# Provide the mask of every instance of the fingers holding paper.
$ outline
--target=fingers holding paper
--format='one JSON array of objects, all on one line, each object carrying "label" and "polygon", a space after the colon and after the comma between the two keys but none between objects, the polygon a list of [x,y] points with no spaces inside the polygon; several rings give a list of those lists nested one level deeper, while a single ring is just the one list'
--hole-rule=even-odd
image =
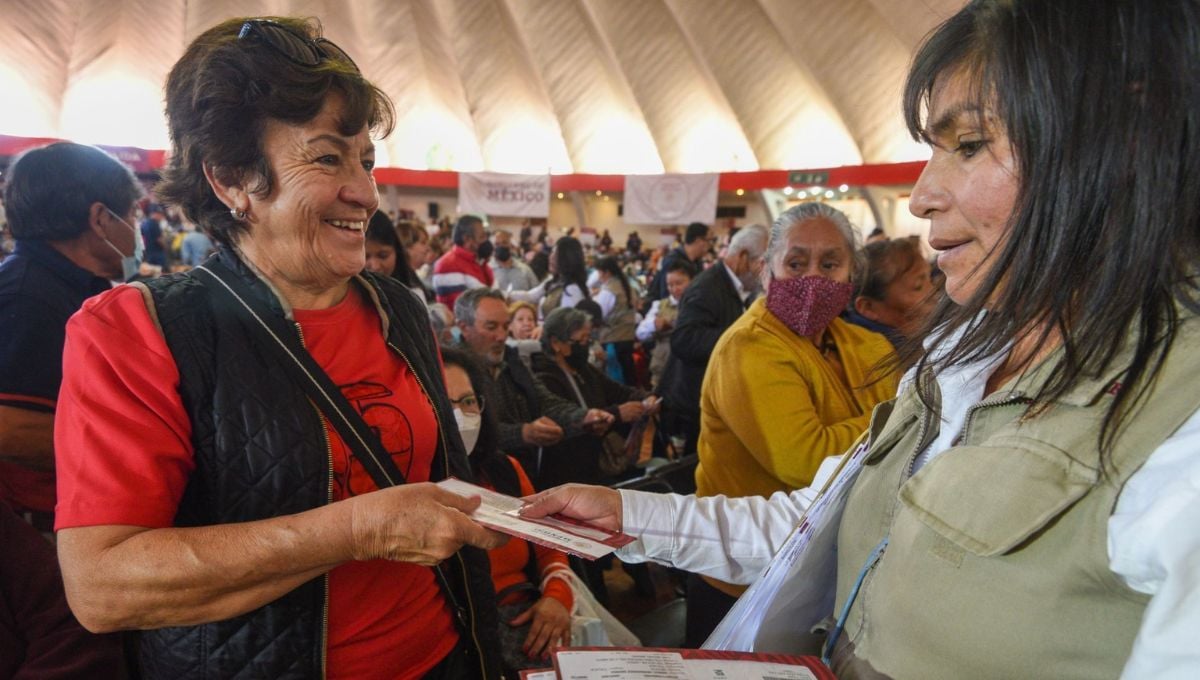
[{"label": "fingers holding paper", "polygon": [[616,490],[605,487],[576,484],[567,484],[536,494],[525,499],[529,504],[522,509],[520,514],[525,518],[535,519],[558,513],[572,519],[580,520],[610,531],[622,531],[622,503],[620,493]]},{"label": "fingers holding paper", "polygon": [[347,501],[354,504],[351,514],[351,532],[356,560],[366,560],[379,558],[433,566],[448,558],[466,544],[487,550],[500,546],[508,540],[506,535],[482,527],[467,516],[479,506],[479,497],[465,498],[428,483],[395,487],[359,496]]}]

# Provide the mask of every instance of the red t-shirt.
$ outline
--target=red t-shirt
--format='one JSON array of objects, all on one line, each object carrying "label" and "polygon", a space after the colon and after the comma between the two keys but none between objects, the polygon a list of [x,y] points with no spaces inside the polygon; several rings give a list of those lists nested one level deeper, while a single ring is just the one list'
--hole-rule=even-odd
[{"label": "red t-shirt", "polygon": [[[193,465],[190,424],[177,389],[180,377],[165,342],[150,318],[138,290],[122,287],[88,301],[69,323],[55,435],[58,479],[57,529],[102,525],[130,525],[157,528],[170,527]],[[437,586],[431,569],[407,563],[378,560],[343,564],[330,572],[327,669],[329,678],[373,678],[420,677],[446,655],[458,641],[452,617]],[[432,407],[405,362],[384,345],[377,313],[353,286],[344,300],[330,309],[293,312],[303,330],[306,347],[382,440],[408,482],[428,481],[436,445],[438,428]],[[334,430],[325,423],[333,453],[335,501],[377,489]]]}]

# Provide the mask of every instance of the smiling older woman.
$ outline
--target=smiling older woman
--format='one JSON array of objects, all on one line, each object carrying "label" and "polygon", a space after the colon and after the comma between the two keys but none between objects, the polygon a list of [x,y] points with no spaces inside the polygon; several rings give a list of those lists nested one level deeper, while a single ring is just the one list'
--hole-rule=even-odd
[{"label": "smiling older woman", "polygon": [[[150,678],[306,677],[495,677],[494,610],[485,552],[503,540],[465,517],[474,504],[425,482],[470,473],[441,377],[436,348],[420,303],[398,283],[363,271],[365,223],[377,208],[372,133],[387,134],[394,118],[390,102],[313,23],[283,18],[227,21],[199,36],[169,74],[166,103],[174,152],[160,192],[222,244],[219,254],[192,272],[112,291],[89,304],[70,323],[56,445],[60,486],[59,547],[67,594],[80,622],[94,630],[139,629],[143,672]],[[351,405],[312,401],[286,354],[309,357]],[[355,444],[344,432],[368,432]]]}]

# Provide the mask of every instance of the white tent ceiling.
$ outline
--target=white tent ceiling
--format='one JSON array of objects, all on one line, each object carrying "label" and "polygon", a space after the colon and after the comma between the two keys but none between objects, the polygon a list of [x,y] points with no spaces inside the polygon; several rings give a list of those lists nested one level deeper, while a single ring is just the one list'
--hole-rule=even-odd
[{"label": "white tent ceiling", "polygon": [[165,148],[166,139],[160,92],[166,73],[192,37],[220,20],[235,16],[281,14],[319,17],[326,31],[395,102],[400,119],[395,133],[381,145],[380,162],[393,167],[514,172],[639,173],[808,168],[914,160],[927,157],[906,135],[899,113],[899,92],[911,51],[928,30],[963,3],[953,0],[352,0],[0,0],[0,134],[67,138],[104,144]]}]

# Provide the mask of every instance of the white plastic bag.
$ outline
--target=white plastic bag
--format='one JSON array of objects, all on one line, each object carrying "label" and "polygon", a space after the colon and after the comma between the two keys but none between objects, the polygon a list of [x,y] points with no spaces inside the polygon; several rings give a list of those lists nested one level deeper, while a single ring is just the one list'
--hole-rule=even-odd
[{"label": "white plastic bag", "polygon": [[602,605],[598,603],[585,583],[571,569],[561,569],[553,572],[550,578],[561,578],[569,584],[572,590],[574,603],[572,614],[571,635],[571,647],[590,646],[638,647],[642,645],[638,638]]}]

